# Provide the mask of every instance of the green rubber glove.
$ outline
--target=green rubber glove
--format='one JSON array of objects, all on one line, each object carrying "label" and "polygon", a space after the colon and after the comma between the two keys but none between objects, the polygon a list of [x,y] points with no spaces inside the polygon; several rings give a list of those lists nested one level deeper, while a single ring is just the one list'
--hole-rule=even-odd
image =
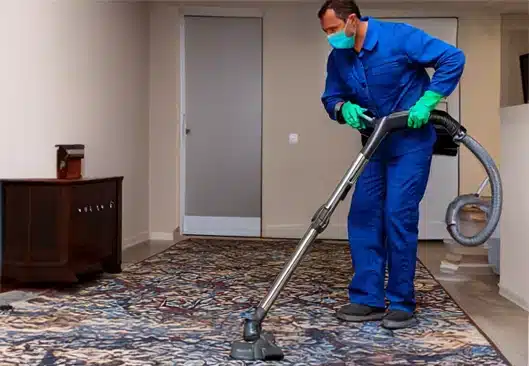
[{"label": "green rubber glove", "polygon": [[430,91],[426,91],[425,93],[409,111],[408,123],[408,127],[413,128],[419,128],[426,124],[429,120],[430,114],[441,100],[443,96],[437,93]]},{"label": "green rubber glove", "polygon": [[361,129],[365,128],[365,124],[362,119],[366,110],[357,105],[350,102],[345,102],[341,109],[342,115],[346,123],[350,126],[356,129]]}]

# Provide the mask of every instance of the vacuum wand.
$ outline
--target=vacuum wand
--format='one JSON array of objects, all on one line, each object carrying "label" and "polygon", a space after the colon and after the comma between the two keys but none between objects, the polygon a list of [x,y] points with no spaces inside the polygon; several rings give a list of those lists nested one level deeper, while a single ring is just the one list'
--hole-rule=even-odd
[{"label": "vacuum wand", "polygon": [[243,338],[245,342],[234,342],[231,351],[231,358],[250,361],[261,360],[282,360],[284,356],[280,348],[273,343],[273,336],[262,334],[262,323],[279,294],[319,234],[325,230],[338,203],[345,198],[352,185],[354,185],[368,160],[363,153],[360,153],[325,204],[320,207],[313,216],[309,228],[297,245],[294,253],[276,278],[268,293],[255,310],[251,318],[245,320],[243,330]]},{"label": "vacuum wand", "polygon": [[[346,197],[350,189],[356,182],[364,166],[367,162],[374,149],[370,148],[364,148],[348,170],[325,204],[319,208],[313,216],[311,221],[311,225],[298,244],[294,253],[285,266],[283,270],[276,279],[269,292],[259,305],[256,312],[256,317],[252,320],[248,320],[244,328],[244,339],[248,341],[254,341],[259,338],[260,326],[260,319],[264,318],[275,301],[279,293],[291,276],[293,271],[298,265],[307,251],[319,234],[327,228],[330,218],[338,204],[342,200]],[[374,119],[368,116],[361,115],[371,126],[375,126]],[[366,157],[366,152],[370,156]]]},{"label": "vacuum wand", "polygon": [[339,202],[345,198],[352,185],[354,185],[368,160],[365,156],[361,153],[353,163],[325,204],[319,208],[313,216],[309,228],[298,244],[294,253],[276,279],[269,292],[259,305],[252,319],[247,319],[244,329],[244,339],[247,341],[254,341],[259,338],[260,328],[260,324],[262,320],[266,315],[282,289],[291,276],[293,272],[319,234],[326,229],[333,213]]}]

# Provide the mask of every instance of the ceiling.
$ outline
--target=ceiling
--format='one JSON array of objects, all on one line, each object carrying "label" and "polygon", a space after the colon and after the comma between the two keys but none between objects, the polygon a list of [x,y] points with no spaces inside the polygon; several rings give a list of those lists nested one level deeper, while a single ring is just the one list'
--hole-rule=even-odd
[{"label": "ceiling", "polygon": [[[497,13],[529,13],[529,0],[356,0],[361,8],[372,9],[381,9],[389,7],[393,9],[433,10],[446,10],[448,6],[466,10],[475,9],[490,11]],[[309,3],[320,4],[324,0],[227,0],[183,0],[131,0],[135,1],[175,3],[189,5],[202,5],[229,4],[236,6],[243,4],[282,4]]]}]

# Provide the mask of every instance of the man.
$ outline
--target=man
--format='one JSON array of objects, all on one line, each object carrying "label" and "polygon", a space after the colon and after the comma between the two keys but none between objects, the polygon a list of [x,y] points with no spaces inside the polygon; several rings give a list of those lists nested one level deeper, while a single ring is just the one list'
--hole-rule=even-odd
[{"label": "man", "polygon": [[[328,58],[326,86],[322,96],[323,106],[332,119],[361,131],[363,144],[371,131],[366,129],[362,116],[368,113],[377,118],[402,110],[409,110],[408,128],[394,133],[385,139],[365,168],[357,183],[352,197],[348,223],[348,235],[353,265],[355,272],[348,289],[350,303],[338,310],[337,317],[347,321],[382,320],[382,326],[393,330],[416,325],[415,311],[416,307],[414,284],[418,235],[419,207],[427,185],[436,135],[433,125],[428,123],[430,113],[443,98],[451,94],[456,87],[463,72],[465,61],[462,51],[408,24],[381,21],[368,17],[362,17],[354,0],[327,0],[318,13],[322,29],[328,35],[328,41],[333,48]],[[384,285],[386,264],[388,268],[388,285],[384,293]],[[435,72],[431,80],[425,68],[434,68]],[[385,309],[385,299],[389,300],[389,310]]]}]

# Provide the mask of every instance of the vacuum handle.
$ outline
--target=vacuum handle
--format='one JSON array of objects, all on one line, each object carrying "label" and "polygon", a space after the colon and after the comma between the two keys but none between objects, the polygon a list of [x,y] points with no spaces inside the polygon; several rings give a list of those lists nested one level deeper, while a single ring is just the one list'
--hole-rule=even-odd
[{"label": "vacuum handle", "polygon": [[364,146],[361,153],[369,160],[384,138],[389,134],[396,130],[406,129],[408,126],[408,119],[409,111],[402,111],[400,112],[396,112],[388,116],[376,119],[366,116],[364,118],[367,126],[373,128],[373,132]]},{"label": "vacuum handle", "polygon": [[399,130],[407,128],[409,126],[407,125],[408,119],[409,111],[399,111],[401,112],[396,112],[384,117],[377,119],[372,118],[368,116],[363,115],[363,119],[367,122],[366,124],[367,126],[376,130],[381,129],[384,134],[389,133],[395,130]]}]

